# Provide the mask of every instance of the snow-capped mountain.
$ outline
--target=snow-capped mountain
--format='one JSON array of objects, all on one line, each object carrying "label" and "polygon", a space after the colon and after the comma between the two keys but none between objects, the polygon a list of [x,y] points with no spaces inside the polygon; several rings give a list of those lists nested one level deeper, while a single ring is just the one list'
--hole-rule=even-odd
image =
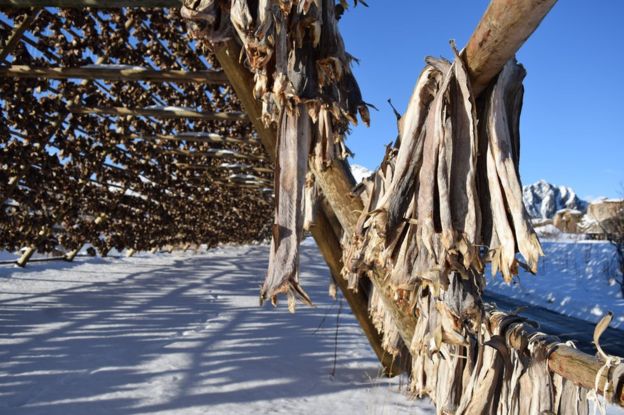
[{"label": "snow-capped mountain", "polygon": [[553,218],[557,211],[566,208],[585,212],[587,208],[588,202],[581,200],[570,187],[562,186],[556,186],[543,180],[541,180],[533,184],[529,185],[523,187],[523,199],[525,207],[529,215],[533,218]]},{"label": "snow-capped mountain", "polygon": [[373,172],[373,171],[363,166],[356,164],[351,164],[351,171],[357,183],[359,183],[365,178],[370,176]]}]

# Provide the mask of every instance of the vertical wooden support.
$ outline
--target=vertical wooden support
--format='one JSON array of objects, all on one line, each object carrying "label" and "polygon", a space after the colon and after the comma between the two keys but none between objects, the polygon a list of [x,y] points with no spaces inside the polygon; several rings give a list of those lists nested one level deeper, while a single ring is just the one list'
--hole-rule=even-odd
[{"label": "vertical wooden support", "polygon": [[126,257],[129,258],[133,256],[136,252],[137,251],[133,248],[129,249],[126,253]]},{"label": "vertical wooden support", "polygon": [[32,245],[27,248],[26,249],[22,255],[16,262],[17,265],[21,267],[25,267],[27,263],[35,252],[36,250],[36,245]]}]

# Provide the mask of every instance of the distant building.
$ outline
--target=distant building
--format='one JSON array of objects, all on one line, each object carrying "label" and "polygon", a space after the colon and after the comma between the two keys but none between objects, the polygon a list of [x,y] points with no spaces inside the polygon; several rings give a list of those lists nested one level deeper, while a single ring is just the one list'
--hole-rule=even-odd
[{"label": "distant building", "polygon": [[581,211],[573,209],[561,209],[556,212],[553,221],[553,225],[557,228],[562,232],[567,233],[579,233],[579,225],[582,221],[584,215]]},{"label": "distant building", "polygon": [[607,235],[613,235],[619,233],[624,232],[624,200],[604,199],[590,204],[588,208],[587,213],[579,227],[580,231],[586,233],[591,239],[605,239]]}]

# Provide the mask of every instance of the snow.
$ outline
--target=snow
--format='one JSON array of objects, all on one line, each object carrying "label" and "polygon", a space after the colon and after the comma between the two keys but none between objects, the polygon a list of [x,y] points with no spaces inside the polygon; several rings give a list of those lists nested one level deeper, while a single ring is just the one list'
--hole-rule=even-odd
[{"label": "snow", "polygon": [[352,164],[351,166],[350,164],[351,170],[351,171],[357,183],[360,183],[363,179],[368,177],[373,174],[373,171],[363,166],[356,164]]},{"label": "snow", "polygon": [[[328,271],[312,238],[302,243],[302,283],[317,305],[313,308],[300,306],[292,316],[283,303],[276,309],[258,307],[258,290],[267,266],[268,246],[222,247],[201,253],[147,254],[116,258],[80,258],[72,263],[61,262],[31,263],[24,269],[3,265],[0,272],[0,414],[219,414],[312,413],[431,414],[435,412],[428,401],[409,400],[401,386],[406,384],[405,377],[389,380],[378,377],[379,364],[345,302],[340,315],[335,376],[331,375],[334,359],[336,319],[340,303],[327,297]],[[505,285],[499,277],[488,279],[487,290],[595,322],[609,309],[615,313],[614,327],[624,327],[624,301],[619,294],[619,285],[608,279],[614,253],[609,243],[590,241],[577,242],[543,241],[546,257],[537,277],[523,273],[512,286]],[[0,259],[17,259],[15,255],[1,252]],[[624,414],[620,408],[610,407],[608,414]]]},{"label": "snow", "polygon": [[60,262],[32,263],[24,269],[0,266],[0,414],[107,414],[264,414],[273,413],[306,414],[313,413],[434,414],[433,407],[426,401],[410,400],[400,388],[406,378],[388,380],[378,377],[379,364],[345,302],[340,315],[335,376],[331,375],[333,364],[338,303],[327,296],[328,271],[315,245],[306,240],[301,253],[303,283],[317,305],[313,308],[300,306],[293,316],[283,303],[277,309],[257,307],[259,287],[267,266],[269,246],[224,247],[201,253],[138,254],[130,258],[80,258],[72,263]]},{"label": "snow", "polygon": [[533,305],[538,305],[565,315],[571,316],[594,323],[599,321],[608,311],[612,311],[615,316],[610,326],[624,330],[624,302],[620,286],[616,281],[623,281],[617,267],[617,260],[614,247],[606,241],[573,241],[564,239],[556,241],[541,241],[545,256],[541,258],[540,268],[535,276],[524,271],[508,286],[499,275],[492,278],[488,269],[486,290],[503,296],[516,298]]}]

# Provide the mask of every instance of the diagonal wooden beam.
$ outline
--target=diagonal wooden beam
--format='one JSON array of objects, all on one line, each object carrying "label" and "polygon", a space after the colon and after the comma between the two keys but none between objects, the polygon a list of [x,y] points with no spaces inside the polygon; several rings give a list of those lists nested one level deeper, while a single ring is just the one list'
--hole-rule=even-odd
[{"label": "diagonal wooden beam", "polygon": [[536,29],[558,0],[497,0],[490,3],[463,52],[463,57],[466,63],[474,93],[478,96],[498,74],[504,65],[515,55],[518,50]]},{"label": "diagonal wooden beam", "polygon": [[14,65],[6,67],[0,67],[0,77],[31,78],[64,79],[82,79],[93,80],[97,79],[115,81],[151,81],[164,82],[187,83],[223,84],[227,83],[227,78],[223,72],[210,70],[194,71],[190,72],[178,70],[154,70],[138,67],[91,66],[74,68],[65,67],[49,68],[40,68],[23,65]]},{"label": "diagonal wooden beam", "polygon": [[24,21],[17,26],[14,30],[2,51],[0,51],[0,63],[4,62],[5,60],[15,49],[23,35],[28,29],[40,14],[40,10],[36,10],[28,14]]}]

